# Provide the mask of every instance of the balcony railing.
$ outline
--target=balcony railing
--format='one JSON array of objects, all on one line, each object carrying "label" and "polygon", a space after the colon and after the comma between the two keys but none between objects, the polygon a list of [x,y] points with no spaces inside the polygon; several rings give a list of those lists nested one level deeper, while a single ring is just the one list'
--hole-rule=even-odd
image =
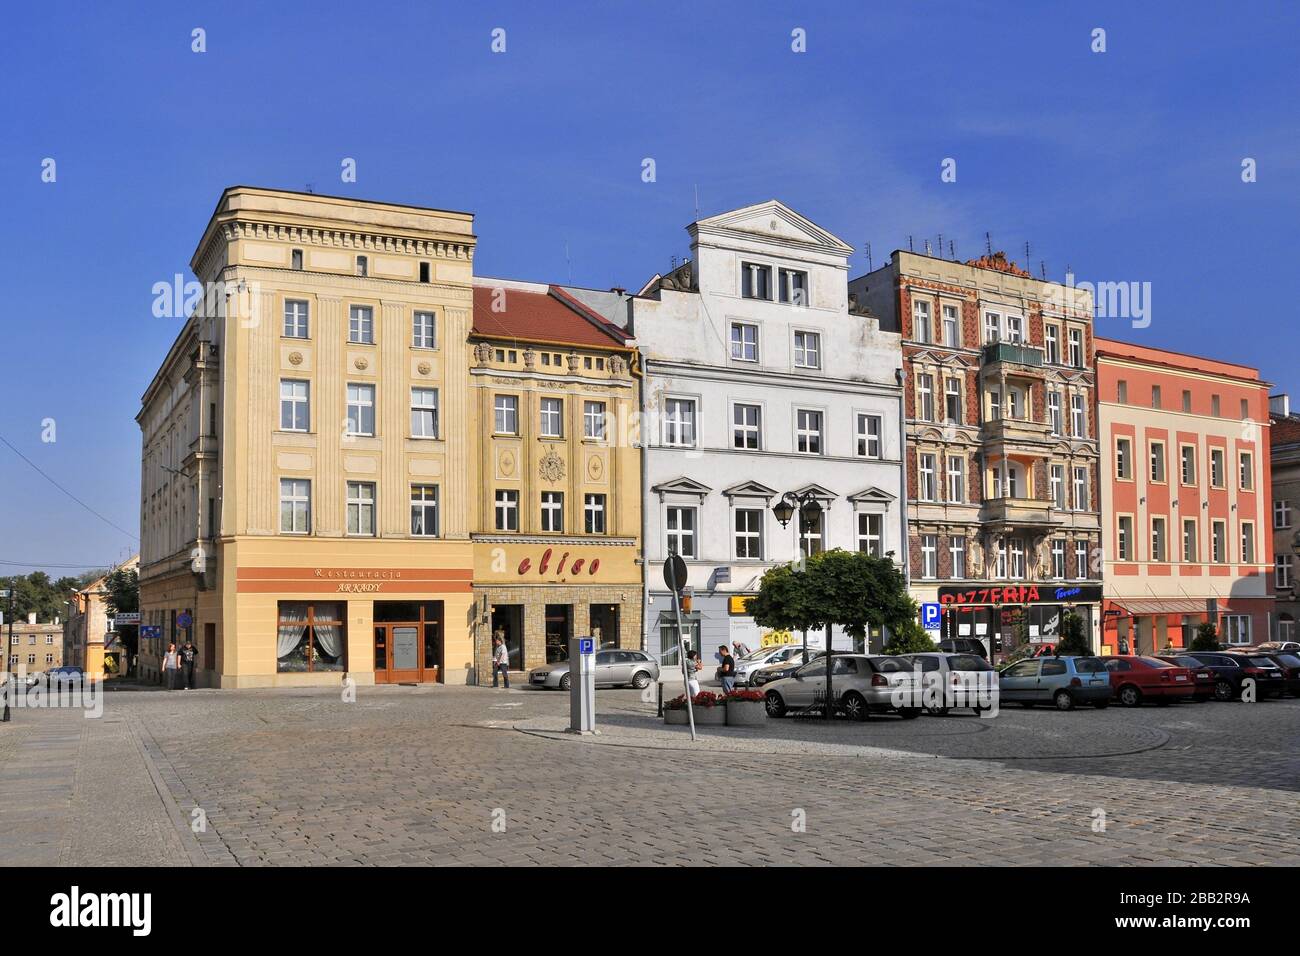
[{"label": "balcony railing", "polygon": [[1012,342],[994,342],[983,345],[982,354],[982,364],[990,364],[998,362],[1006,362],[1026,366],[1040,368],[1044,365],[1043,350],[1034,347]]},{"label": "balcony railing", "polygon": [[981,506],[980,521],[989,523],[1013,525],[1039,525],[1053,523],[1052,502],[1034,499],[1002,497],[986,499]]}]

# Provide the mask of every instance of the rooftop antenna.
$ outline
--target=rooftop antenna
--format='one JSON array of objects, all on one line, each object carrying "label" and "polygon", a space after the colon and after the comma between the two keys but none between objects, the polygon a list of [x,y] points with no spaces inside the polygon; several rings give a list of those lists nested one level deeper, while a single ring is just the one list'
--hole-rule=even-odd
[{"label": "rooftop antenna", "polygon": [[868,265],[868,272],[873,271],[871,245],[869,241],[865,243],[865,253]]},{"label": "rooftop antenna", "polygon": [[932,255],[931,243],[928,237],[925,241],[925,251],[927,256]]},{"label": "rooftop antenna", "polygon": [[943,256],[943,247],[944,245],[942,235],[940,232],[938,235],[938,256],[942,258]]},{"label": "rooftop antenna", "polygon": [[566,240],[564,244],[566,263],[566,268],[568,275],[568,284],[572,286],[572,276],[570,254],[568,241]]},{"label": "rooftop antenna", "polygon": [[314,194],[314,184],[309,182],[310,183],[305,184],[305,191],[309,194]]},{"label": "rooftop antenna", "polygon": [[949,254],[951,259],[956,260],[955,249],[955,240],[949,239]]},{"label": "rooftop antenna", "polygon": [[1046,278],[1045,262],[1040,259],[1040,277],[1045,280]]},{"label": "rooftop antenna", "polygon": [[991,238],[990,233],[986,231],[985,235],[986,237],[986,254],[991,257],[992,253],[991,242]]},{"label": "rooftop antenna", "polygon": [[700,217],[700,212],[699,195],[698,184],[694,184],[695,215],[697,221]]},{"label": "rooftop antenna", "polygon": [[1031,268],[1030,263],[1030,245],[1029,241],[1025,241],[1026,265],[1026,272]]},{"label": "rooftop antenna", "polygon": [[914,252],[913,243],[913,237],[909,234],[908,238],[909,244],[909,252]]}]

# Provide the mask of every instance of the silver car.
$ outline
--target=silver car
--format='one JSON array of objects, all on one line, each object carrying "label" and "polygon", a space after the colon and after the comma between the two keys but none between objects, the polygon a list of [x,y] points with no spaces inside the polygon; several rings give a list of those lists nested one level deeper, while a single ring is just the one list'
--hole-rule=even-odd
[{"label": "silver car", "polygon": [[[832,691],[836,710],[855,720],[866,720],[870,714],[894,711],[909,719],[919,717],[922,707],[909,705],[917,676],[907,662],[887,655],[834,654],[832,658]],[[770,717],[780,717],[791,711],[823,708],[825,699],[826,661],[824,657],[804,665],[791,677],[780,679],[768,685],[765,692],[766,709]]]},{"label": "silver car", "polygon": [[751,684],[751,678],[758,670],[771,665],[787,662],[802,654],[802,644],[786,644],[761,648],[736,661],[736,682],[738,686],[747,686]]},{"label": "silver car", "polygon": [[[642,651],[621,649],[601,649],[595,655],[595,683],[599,686],[628,686],[642,689],[659,679],[659,666],[652,656]],[[528,675],[528,686],[549,689],[567,690],[571,687],[570,666],[568,660],[545,665],[531,670]]]},{"label": "silver car", "polygon": [[987,660],[975,654],[961,653],[923,652],[900,655],[906,666],[919,670],[921,679],[918,685],[928,714],[944,716],[953,708],[970,708],[978,714],[996,708],[999,694],[998,672]]}]

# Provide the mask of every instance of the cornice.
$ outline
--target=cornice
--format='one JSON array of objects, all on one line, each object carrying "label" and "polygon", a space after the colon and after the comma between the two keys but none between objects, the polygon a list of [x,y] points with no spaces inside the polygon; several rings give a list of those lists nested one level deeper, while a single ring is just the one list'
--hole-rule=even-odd
[{"label": "cornice", "polygon": [[[358,291],[350,296],[359,299],[367,292],[377,293],[400,290],[409,298],[421,298],[421,290],[432,290],[448,298],[461,300],[468,304],[472,303],[472,287],[467,284],[438,282],[421,283],[409,280],[387,279],[370,276],[364,277],[359,276],[232,263],[228,263],[222,270],[222,279],[237,275],[251,277],[264,276],[281,281],[287,276],[293,276],[293,283],[308,286],[338,286],[344,283],[351,285]],[[341,301],[350,298],[349,292],[344,289],[331,297]],[[324,299],[332,296],[318,296]]]}]

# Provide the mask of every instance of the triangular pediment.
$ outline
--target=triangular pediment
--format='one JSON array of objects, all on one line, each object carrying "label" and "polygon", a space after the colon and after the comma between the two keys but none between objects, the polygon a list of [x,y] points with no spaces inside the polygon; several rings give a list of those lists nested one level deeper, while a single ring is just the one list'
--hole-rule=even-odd
[{"label": "triangular pediment", "polygon": [[779,494],[774,490],[756,481],[746,481],[726,488],[721,493],[726,497],[761,497],[765,499],[771,499]]},{"label": "triangular pediment", "polygon": [[895,500],[896,496],[876,487],[869,487],[849,496],[849,500],[855,502],[887,503]]},{"label": "triangular pediment", "polygon": [[659,495],[674,494],[686,494],[698,496],[702,498],[712,491],[712,488],[686,476],[681,476],[669,481],[653,486],[651,490]]},{"label": "triangular pediment", "polygon": [[816,498],[824,500],[831,500],[838,497],[837,493],[815,483],[811,483],[795,490],[794,495],[801,497],[810,493]]},{"label": "triangular pediment", "polygon": [[852,247],[776,199],[764,202],[699,220],[691,226],[704,231],[741,233],[752,236],[814,246],[846,256],[853,252]]}]

